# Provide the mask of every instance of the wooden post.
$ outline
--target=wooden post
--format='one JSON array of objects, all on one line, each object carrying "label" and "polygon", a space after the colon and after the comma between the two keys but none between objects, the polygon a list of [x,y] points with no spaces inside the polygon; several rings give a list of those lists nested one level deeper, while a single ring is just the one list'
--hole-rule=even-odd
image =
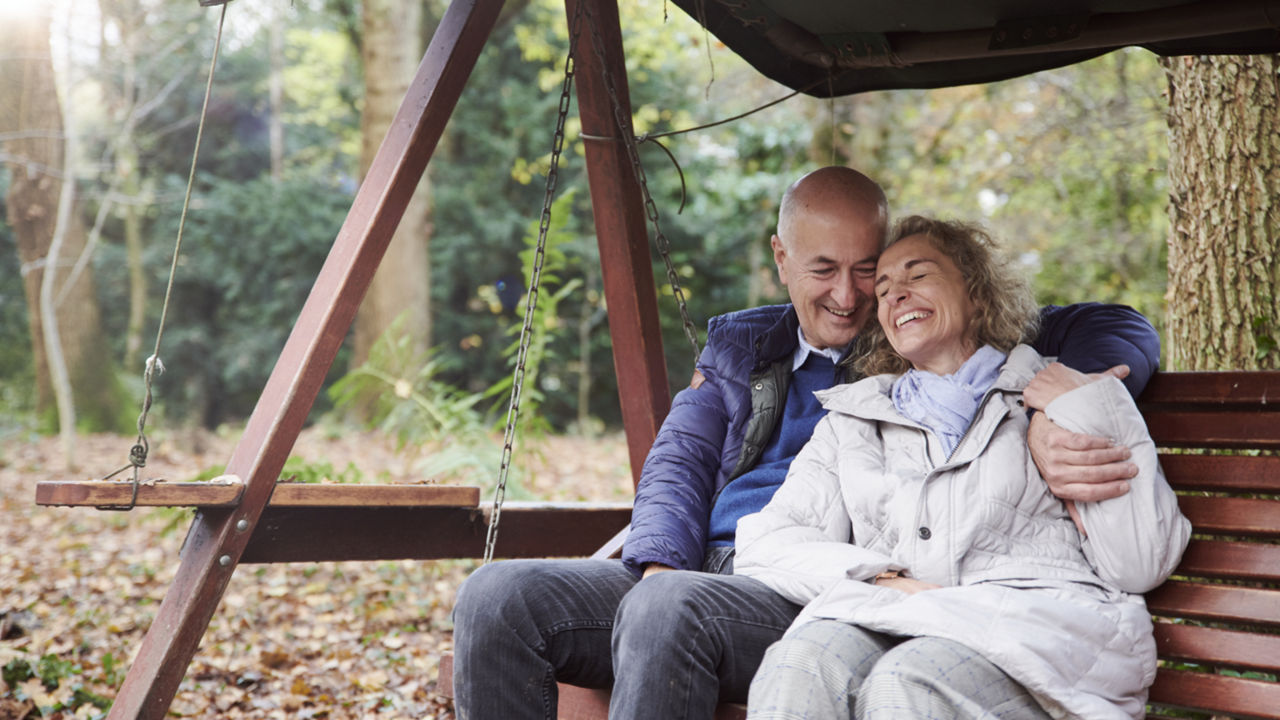
[{"label": "wooden post", "polygon": [[[670,407],[670,394],[664,357],[643,198],[627,152],[620,139],[633,136],[627,79],[616,0],[565,0],[570,26],[579,1],[586,3],[575,55],[578,104],[583,133],[616,140],[587,140],[584,148],[601,265],[622,415],[628,442],[633,481],[638,482],[643,462]],[[608,70],[626,127],[618,128],[613,101],[602,75]],[[597,36],[603,47],[595,47]]]},{"label": "wooden post", "polygon": [[236,509],[200,512],[190,529],[177,572],[108,716],[113,719],[163,718],[271,494],[275,483],[376,269],[502,7],[503,0],[453,0],[440,23],[407,94],[381,146],[228,465],[227,472],[247,480],[242,502]]}]

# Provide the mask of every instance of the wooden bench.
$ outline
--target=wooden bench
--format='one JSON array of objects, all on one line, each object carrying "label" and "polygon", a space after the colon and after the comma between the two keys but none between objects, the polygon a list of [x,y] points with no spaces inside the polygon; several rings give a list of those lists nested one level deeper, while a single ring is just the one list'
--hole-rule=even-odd
[{"label": "wooden bench", "polygon": [[[1280,408],[1280,372],[1227,372],[1219,373],[1158,373],[1138,403],[1158,444],[1167,478],[1179,495],[1181,509],[1194,525],[1193,537],[1174,576],[1146,597],[1154,619],[1160,667],[1150,693],[1149,717],[1213,717],[1280,718],[1280,514]],[[607,716],[608,692],[560,684],[560,718],[585,720]],[[442,660],[439,691],[452,696],[452,657]],[[715,720],[735,720],[746,717],[743,705],[721,705]]]}]

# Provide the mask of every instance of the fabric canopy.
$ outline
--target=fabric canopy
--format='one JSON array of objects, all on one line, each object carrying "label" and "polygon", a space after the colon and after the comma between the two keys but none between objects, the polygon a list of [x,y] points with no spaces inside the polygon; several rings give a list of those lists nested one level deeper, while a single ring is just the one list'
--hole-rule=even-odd
[{"label": "fabric canopy", "polygon": [[1280,0],[758,0],[673,0],[680,7],[763,74],[790,87],[820,97],[895,88],[932,88],[994,81],[1079,62],[1124,46],[1140,46],[1162,55],[1207,54],[1245,54],[1280,52]]}]

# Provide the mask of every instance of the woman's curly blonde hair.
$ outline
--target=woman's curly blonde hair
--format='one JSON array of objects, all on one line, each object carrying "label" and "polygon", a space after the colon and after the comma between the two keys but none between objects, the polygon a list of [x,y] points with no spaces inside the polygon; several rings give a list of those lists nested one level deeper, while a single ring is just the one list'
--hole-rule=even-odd
[{"label": "woman's curly blonde hair", "polygon": [[[961,222],[937,220],[916,215],[904,218],[895,225],[886,248],[905,238],[924,234],[936,249],[953,261],[965,279],[969,297],[975,307],[975,316],[970,327],[975,348],[990,345],[1006,353],[1019,343],[1031,340],[1038,330],[1038,310],[1026,281],[1012,269],[989,234],[979,225]],[[859,353],[854,367],[864,375],[887,373],[900,374],[911,368],[910,363],[893,349],[878,322],[870,322],[859,335]]]}]

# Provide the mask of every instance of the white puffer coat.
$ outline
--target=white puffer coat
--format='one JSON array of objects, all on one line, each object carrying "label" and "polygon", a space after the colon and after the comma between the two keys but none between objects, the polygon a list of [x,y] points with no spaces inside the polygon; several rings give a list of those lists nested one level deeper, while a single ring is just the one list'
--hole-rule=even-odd
[{"label": "white puffer coat", "polygon": [[[1128,446],[1139,471],[1126,495],[1097,503],[1077,503],[1089,539],[1083,540],[1061,501],[1049,493],[1025,444],[1028,421],[1020,391],[1047,362],[1026,345],[1013,350],[972,424],[949,459],[934,434],[898,414],[888,394],[894,376],[877,376],[817,394],[829,412],[793,463],[786,481],[763,511],[740,520],[734,572],[759,579],[794,602],[806,604],[795,625],[819,618],[836,619],[893,635],[946,637],[979,651],[1028,689],[1053,717],[1141,718],[1156,664],[1152,625],[1140,594],[1159,585],[1176,566],[1191,533],[1157,462],[1156,452],[1138,410],[1120,382],[1111,377],[1062,394],[1045,409],[1049,419],[1068,429],[1113,439]],[[869,583],[877,574],[891,569],[944,587],[911,595]]]}]

